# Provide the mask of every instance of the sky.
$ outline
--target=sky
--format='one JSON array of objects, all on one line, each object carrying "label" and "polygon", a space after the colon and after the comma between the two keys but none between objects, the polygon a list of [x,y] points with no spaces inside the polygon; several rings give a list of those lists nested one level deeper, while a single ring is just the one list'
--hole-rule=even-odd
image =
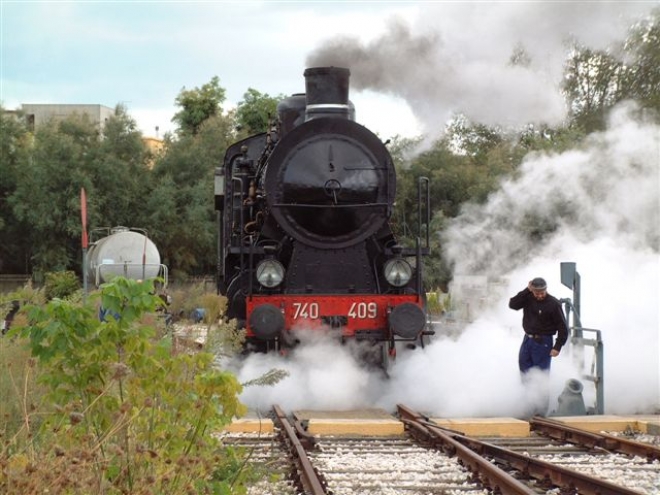
[{"label": "sky", "polygon": [[[530,122],[560,123],[566,112],[558,90],[566,39],[573,38],[598,49],[624,37],[627,28],[659,2],[418,2],[317,2],[240,1],[58,1],[0,0],[0,100],[5,108],[16,109],[23,103],[78,103],[126,106],[145,136],[174,130],[175,99],[181,90],[200,87],[217,75],[227,95],[226,109],[236,106],[249,87],[273,96],[304,92],[304,68],[332,64],[351,68],[351,98],[357,109],[357,120],[386,139],[395,136],[439,135],[453,112],[461,112],[482,123],[520,125]],[[507,65],[512,52],[522,46],[531,57],[531,64],[526,68]]]},{"label": "sky", "polygon": [[[124,104],[147,136],[170,131],[175,99],[182,88],[200,87],[217,75],[227,92],[227,108],[241,100],[248,87],[273,96],[304,92],[304,68],[330,64],[351,68],[351,97],[359,121],[385,138],[393,136],[438,135],[453,112],[462,112],[476,122],[517,126],[531,122],[558,124],[567,114],[559,92],[566,39],[572,38],[594,48],[604,48],[623,38],[629,26],[659,2],[12,2],[0,0],[1,27],[0,98],[4,107],[15,108],[22,103],[73,103]],[[241,398],[254,409],[278,402],[286,409],[380,407],[390,410],[400,401],[431,414],[450,416],[523,416],[535,398],[520,382],[516,358],[522,335],[520,314],[508,309],[508,299],[538,275],[549,282],[549,292],[560,299],[573,296],[558,280],[561,261],[574,261],[582,278],[582,324],[602,332],[605,352],[605,401],[607,413],[651,412],[660,407],[660,128],[639,118],[633,106],[625,103],[612,114],[607,129],[592,136],[581,148],[560,154],[527,156],[517,177],[505,180],[484,205],[467,205],[441,239],[446,255],[455,262],[455,278],[476,277],[492,282],[471,293],[481,296],[471,303],[470,324],[457,336],[441,326],[431,346],[400,355],[387,380],[361,369],[347,351],[316,332],[287,361],[275,356],[251,356],[247,361],[232,364],[244,382],[274,367],[290,370],[290,376],[272,388],[248,387]],[[569,378],[582,378],[585,370],[575,364],[577,351],[569,344],[554,361],[549,386],[555,399]],[[557,226],[543,245],[530,245],[522,233],[526,214],[540,215]],[[528,68],[507,65],[513,50],[523,47],[531,58]],[[586,405],[594,404],[593,387],[583,379]]]}]

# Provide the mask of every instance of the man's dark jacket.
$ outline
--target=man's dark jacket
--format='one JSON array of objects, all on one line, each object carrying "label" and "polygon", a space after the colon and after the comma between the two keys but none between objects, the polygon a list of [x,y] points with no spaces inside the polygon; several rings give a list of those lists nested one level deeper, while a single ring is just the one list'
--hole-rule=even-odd
[{"label": "man's dark jacket", "polygon": [[525,332],[532,335],[552,335],[558,333],[553,349],[560,351],[562,347],[566,342],[568,337],[567,323],[560,302],[554,297],[549,294],[542,300],[538,301],[529,289],[526,288],[511,298],[509,302],[509,308],[516,310],[523,309],[523,316],[522,325]]}]

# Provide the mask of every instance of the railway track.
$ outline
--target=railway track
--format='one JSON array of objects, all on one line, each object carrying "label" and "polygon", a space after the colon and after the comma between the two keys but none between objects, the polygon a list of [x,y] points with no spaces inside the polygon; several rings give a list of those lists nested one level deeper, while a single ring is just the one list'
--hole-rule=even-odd
[{"label": "railway track", "polygon": [[251,453],[250,461],[265,473],[262,480],[253,486],[249,494],[373,495],[378,494],[428,495],[433,494],[455,495],[500,494],[537,494],[660,495],[660,447],[651,443],[636,442],[625,438],[592,433],[567,426],[555,421],[538,418],[530,420],[531,436],[522,438],[474,438],[440,427],[421,415],[403,406],[398,406],[398,416],[405,426],[405,434],[391,437],[371,436],[313,436],[307,433],[301,422],[286,415],[278,406],[272,408],[276,434],[227,436],[226,442],[248,448]]},{"label": "railway track", "polygon": [[484,494],[482,487],[470,480],[471,473],[462,466],[457,459],[445,455],[441,452],[424,448],[409,438],[388,438],[368,437],[342,438],[322,438],[317,443],[315,449],[307,454],[314,466],[323,473],[327,488],[326,493],[341,494],[384,495],[429,493],[458,493],[468,495]]}]

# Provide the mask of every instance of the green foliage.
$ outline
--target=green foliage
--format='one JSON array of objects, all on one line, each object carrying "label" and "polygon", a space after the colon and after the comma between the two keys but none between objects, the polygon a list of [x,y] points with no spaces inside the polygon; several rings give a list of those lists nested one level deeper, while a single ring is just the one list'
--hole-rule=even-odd
[{"label": "green foliage", "polygon": [[604,50],[593,50],[587,46],[575,45],[565,67],[564,90],[571,109],[572,126],[579,126],[588,133],[604,129],[610,109],[619,102],[629,99],[637,101],[645,109],[650,110],[656,120],[660,118],[660,9],[656,8],[649,17],[631,27],[628,38],[618,46],[614,46]]},{"label": "green foliage", "polygon": [[290,373],[286,370],[280,369],[271,369],[258,378],[245,382],[242,384],[244,387],[251,386],[271,386],[279,382],[285,378],[289,376]]},{"label": "green foliage", "polygon": [[604,129],[607,112],[616,102],[620,101],[622,84],[625,73],[625,69],[622,63],[615,57],[604,51],[598,51],[583,47],[576,47],[576,50],[566,65],[566,76],[564,80],[564,90],[570,105],[572,117],[576,124],[590,132]]},{"label": "green foliage", "polygon": [[77,253],[76,235],[79,240],[81,231],[79,202],[80,190],[90,169],[96,161],[99,143],[98,131],[85,117],[73,116],[64,121],[37,129],[33,146],[29,148],[25,163],[21,163],[17,176],[16,188],[7,200],[17,221],[31,227],[20,235],[28,241],[26,254],[39,272],[67,270],[77,260],[82,258]]},{"label": "green foliage", "polygon": [[449,298],[448,294],[439,289],[431,292],[426,293],[427,301],[427,311],[433,316],[437,317],[448,311],[449,307]]},{"label": "green foliage", "polygon": [[243,96],[243,100],[239,102],[235,118],[238,126],[248,135],[251,135],[268,131],[270,123],[274,121],[276,117],[276,110],[278,101],[282,99],[283,95],[276,98],[262,93],[250,87]]},{"label": "green foliage", "polygon": [[637,100],[643,108],[651,110],[656,120],[660,119],[660,8],[656,8],[648,18],[632,27],[630,34],[623,47],[627,67],[622,97]]},{"label": "green foliage", "polygon": [[35,361],[30,356],[29,349],[19,340],[0,337],[0,398],[0,436],[3,440],[0,453],[4,450],[8,452],[20,452],[28,446],[30,441],[26,432],[26,428],[39,429],[41,422],[41,418],[33,413],[38,410],[42,410],[46,391],[44,387],[38,384],[35,369]]},{"label": "green foliage", "polygon": [[[23,448],[29,439],[26,430],[26,417],[34,429],[38,428],[41,421],[39,416],[31,414],[42,406],[45,391],[44,387],[37,383],[35,368],[35,360],[31,358],[29,351],[24,342],[6,336],[0,336],[0,405],[0,437],[3,441],[0,451],[5,448]],[[8,293],[0,293],[0,320],[3,320],[13,305],[13,301],[18,301],[22,308],[26,305],[45,304],[44,289],[34,289],[30,281],[23,287]],[[22,309],[15,316],[12,326],[19,327],[27,323],[27,319]],[[6,442],[11,439],[11,445]]]},{"label": "green foliage", "polygon": [[227,144],[231,138],[231,120],[223,116],[214,116],[205,121],[195,136],[183,136],[168,146],[167,153],[158,159],[154,166],[152,178],[154,187],[143,208],[148,215],[153,240],[159,248],[163,262],[171,268],[183,271],[189,274],[203,274],[212,272],[215,263],[217,223],[213,197],[213,180],[215,167],[222,163]]},{"label": "green foliage", "polygon": [[[43,492],[45,488],[54,493],[90,493],[102,487],[102,493],[236,493],[231,486],[244,478],[239,471],[243,465],[226,458],[218,441],[211,433],[246,411],[237,398],[242,388],[233,374],[213,368],[214,356],[208,353],[172,354],[168,341],[155,338],[155,328],[140,323],[142,316],[154,311],[161,301],[153,292],[153,283],[116,278],[103,286],[99,296],[101,305],[119,316],[100,323],[92,306],[81,306],[59,299],[52,300],[45,307],[33,306],[28,309],[30,325],[10,331],[10,337],[28,339],[32,355],[38,365],[40,382],[47,387],[49,400],[55,410],[23,410],[22,437],[25,443],[19,443],[16,436],[0,450],[0,464],[5,466],[0,475],[0,491],[10,494]],[[41,418],[41,426],[37,431],[32,421]]]},{"label": "green foliage", "polygon": [[503,142],[504,139],[502,129],[495,128],[480,124],[471,123],[465,116],[458,115],[448,124],[446,140],[449,147],[478,161],[484,161],[490,151]]},{"label": "green foliage", "polygon": [[225,100],[225,89],[219,86],[219,77],[215,76],[210,81],[199,88],[188,90],[183,87],[175,101],[176,105],[182,109],[174,115],[172,121],[179,125],[179,131],[181,135],[196,135],[204,122],[211,117],[222,113],[221,105]]},{"label": "green foliage", "polygon": [[27,151],[30,145],[30,136],[22,119],[9,114],[0,107],[0,178],[0,236],[3,240],[0,244],[0,260],[15,273],[25,272],[25,258],[24,253],[28,252],[28,241],[24,233],[29,225],[15,218],[11,204],[7,200],[14,192],[18,186],[21,168],[27,160]]},{"label": "green foliage", "polygon": [[107,121],[104,128],[104,137],[99,146],[99,157],[89,174],[90,184],[86,185],[88,199],[89,221],[90,225],[101,226],[130,225],[135,226],[149,225],[143,206],[145,196],[148,196],[151,185],[151,178],[148,166],[149,154],[134,120],[126,113],[126,109],[119,105],[115,110],[114,116]]},{"label": "green foliage", "polygon": [[[137,219],[148,184],[147,153],[135,124],[122,107],[117,107],[115,115],[106,121],[102,140],[98,128],[85,116],[74,115],[60,122],[55,121],[36,129],[33,140],[24,144],[22,152],[15,154],[17,162],[10,175],[15,185],[7,195],[7,204],[11,208],[6,218],[13,231],[21,230],[11,240],[24,249],[20,255],[4,258],[16,272],[35,272],[60,271],[79,267],[82,259],[81,236],[80,191],[84,186],[88,200],[88,225],[131,224],[130,219]],[[21,263],[27,259],[28,267]]]},{"label": "green foliage", "polygon": [[61,272],[49,272],[45,274],[45,281],[44,285],[45,295],[47,299],[60,298],[65,298],[72,295],[75,292],[80,289],[80,282],[74,271],[65,271]]}]

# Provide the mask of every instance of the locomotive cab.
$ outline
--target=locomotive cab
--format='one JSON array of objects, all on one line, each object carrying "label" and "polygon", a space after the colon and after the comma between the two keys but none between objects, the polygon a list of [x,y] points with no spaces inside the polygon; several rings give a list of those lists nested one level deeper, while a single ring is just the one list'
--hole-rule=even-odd
[{"label": "locomotive cab", "polygon": [[[427,321],[422,280],[422,256],[428,253],[428,233],[424,247],[419,239],[415,249],[405,249],[397,243],[390,224],[396,191],[395,169],[389,151],[377,136],[354,120],[354,109],[348,98],[349,69],[322,66],[305,70],[306,94],[293,96],[280,104],[280,122],[277,134],[267,133],[250,137],[229,147],[222,168],[216,171],[216,208],[219,212],[218,291],[228,297],[228,317],[237,319],[240,326],[246,328],[248,348],[263,351],[280,349],[296,341],[296,332],[325,330],[337,335],[341,341],[367,341],[386,350],[384,354],[395,355],[395,341],[424,342]],[[424,189],[420,185],[420,228],[423,192],[426,196],[427,225],[429,216],[427,180]]]}]

